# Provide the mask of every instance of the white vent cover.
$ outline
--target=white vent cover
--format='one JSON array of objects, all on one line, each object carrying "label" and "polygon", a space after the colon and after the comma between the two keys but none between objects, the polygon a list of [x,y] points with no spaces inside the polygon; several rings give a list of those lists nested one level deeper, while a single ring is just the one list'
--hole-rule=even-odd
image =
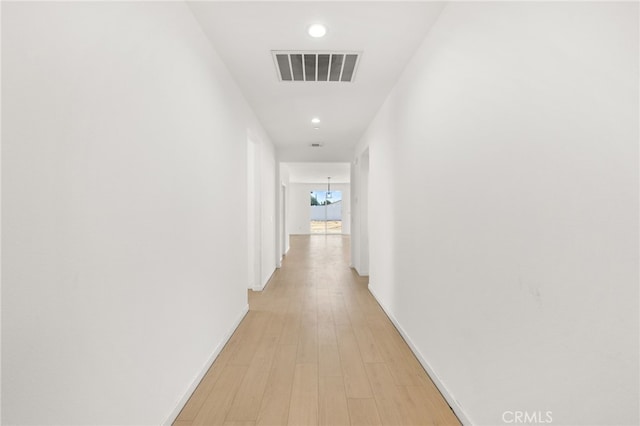
[{"label": "white vent cover", "polygon": [[285,82],[303,81],[308,82],[353,82],[361,54],[358,52],[332,52],[298,51],[272,51],[273,58],[276,66],[279,80]]}]

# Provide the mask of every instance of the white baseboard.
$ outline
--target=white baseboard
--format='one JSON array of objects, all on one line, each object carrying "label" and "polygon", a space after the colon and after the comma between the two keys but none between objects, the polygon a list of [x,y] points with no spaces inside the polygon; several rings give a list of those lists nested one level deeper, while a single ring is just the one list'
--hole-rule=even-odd
[{"label": "white baseboard", "polygon": [[353,267],[355,271],[356,271],[358,275],[362,277],[367,276],[369,276],[369,271],[367,270],[359,270],[359,268],[355,267]]},{"label": "white baseboard", "polygon": [[276,271],[277,268],[274,268],[274,269],[269,277],[265,282],[258,286],[254,286],[252,289],[253,291],[260,292],[264,290],[267,285],[268,285]]},{"label": "white baseboard", "polygon": [[371,283],[369,283],[369,290],[407,344],[436,386],[456,415],[463,425],[471,425],[473,424],[466,413],[465,413],[460,404],[453,396],[427,361],[414,344],[411,339],[404,330],[395,317],[385,305],[380,300],[371,287]]},{"label": "white baseboard", "polygon": [[281,255],[277,265],[276,266],[277,268],[281,268],[282,266],[282,262],[288,253],[289,251],[289,247],[287,247]]},{"label": "white baseboard", "polygon": [[166,426],[171,426],[178,416],[186,404],[198,385],[233,334],[249,310],[248,303],[242,310],[234,322],[231,328],[220,343],[215,349],[192,383],[189,387],[184,395],[163,423]]}]

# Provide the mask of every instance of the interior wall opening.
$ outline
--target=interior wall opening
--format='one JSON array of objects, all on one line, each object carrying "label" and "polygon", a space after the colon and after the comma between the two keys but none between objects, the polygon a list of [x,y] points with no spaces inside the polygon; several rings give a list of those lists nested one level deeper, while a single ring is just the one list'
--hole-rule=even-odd
[{"label": "interior wall opening", "polygon": [[310,192],[310,234],[342,234],[342,191],[315,190]]}]

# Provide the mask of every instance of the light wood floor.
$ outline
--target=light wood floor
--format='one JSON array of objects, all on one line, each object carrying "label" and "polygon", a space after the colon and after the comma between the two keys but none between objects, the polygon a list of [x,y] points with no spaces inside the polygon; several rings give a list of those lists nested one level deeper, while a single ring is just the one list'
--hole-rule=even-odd
[{"label": "light wood floor", "polygon": [[291,238],[291,250],[263,293],[249,291],[249,312],[202,381],[175,422],[175,426],[200,425],[330,425],[459,425],[458,421],[406,344],[367,289],[367,281],[349,268],[349,237],[333,236],[296,236]]}]

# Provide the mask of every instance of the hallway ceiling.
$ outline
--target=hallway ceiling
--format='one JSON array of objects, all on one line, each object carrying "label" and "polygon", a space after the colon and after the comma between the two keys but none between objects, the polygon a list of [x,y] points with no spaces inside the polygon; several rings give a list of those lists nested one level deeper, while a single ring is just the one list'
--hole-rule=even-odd
[{"label": "hallway ceiling", "polygon": [[[348,2],[328,1],[324,2],[298,1],[214,2],[188,2],[195,17],[225,63],[276,146],[280,161],[302,162],[311,161],[351,161],[353,149],[382,104],[404,68],[444,6],[439,2]],[[296,51],[339,51],[362,52],[353,83],[280,81],[271,50]],[[314,23],[321,23],[327,26],[327,34],[322,38],[313,38],[307,34],[307,28]],[[320,118],[319,130],[315,130],[311,120],[314,116]],[[322,148],[310,148],[314,142],[322,142]]]}]

